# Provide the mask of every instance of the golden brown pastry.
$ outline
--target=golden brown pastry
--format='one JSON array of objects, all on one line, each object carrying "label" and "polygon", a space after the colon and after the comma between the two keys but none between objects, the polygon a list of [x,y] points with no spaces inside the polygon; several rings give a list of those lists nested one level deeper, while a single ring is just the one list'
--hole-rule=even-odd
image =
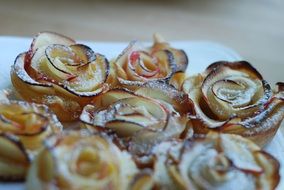
[{"label": "golden brown pastry", "polygon": [[31,161],[31,159],[20,140],[15,136],[10,134],[7,134],[0,132],[0,152],[1,150],[0,159],[0,181],[23,181],[27,172],[29,166]]},{"label": "golden brown pastry", "polygon": [[132,179],[137,172],[137,169],[131,157],[127,152],[119,150],[117,146],[113,143],[111,138],[107,137],[103,134],[91,134],[86,131],[69,131],[50,138],[46,141],[44,149],[39,154],[33,163],[29,171],[27,179],[27,188],[32,190],[37,189],[61,189],[76,190],[80,189],[101,190],[122,190],[127,189]]},{"label": "golden brown pastry", "polygon": [[187,56],[183,50],[176,49],[171,47],[160,35],[156,34],[154,36],[154,44],[149,48],[144,48],[136,41],[132,41],[128,46],[118,57],[113,63],[112,68],[111,75],[109,81],[113,82],[113,86],[120,86],[125,87],[129,89],[136,89],[137,86],[140,86],[150,81],[164,81],[169,79],[174,72],[181,71],[185,71],[187,66],[188,62]]},{"label": "golden brown pastry", "polygon": [[11,77],[12,83],[15,89],[22,98],[28,101],[45,104],[49,106],[54,111],[61,121],[71,121],[77,119],[82,109],[91,99],[104,91],[108,86],[105,82],[108,75],[109,67],[108,61],[104,56],[94,52],[87,46],[81,44],[77,44],[74,40],[56,33],[46,32],[38,34],[33,41],[29,51],[21,54],[17,57],[11,71]]},{"label": "golden brown pastry", "polygon": [[284,111],[283,88],[280,82],[278,92],[273,93],[270,86],[262,77],[255,68],[254,68],[247,62],[241,61],[239,62],[217,62],[211,65],[202,73],[185,79],[184,74],[180,73],[176,74],[170,81],[175,87],[185,92],[194,103],[194,112],[191,118],[195,133],[200,134],[204,134],[210,131],[218,131],[224,133],[228,133],[239,134],[252,140],[259,145],[263,146],[269,142],[275,134],[281,123],[284,117]]},{"label": "golden brown pastry", "polygon": [[[83,111],[80,118],[86,125],[89,130],[108,129],[113,131],[121,138],[130,143],[128,148],[133,153],[141,155],[146,154],[153,145],[164,140],[174,138],[186,138],[192,136],[192,129],[187,124],[188,120],[185,110],[187,110],[181,106],[184,106],[186,102],[181,102],[177,101],[183,97],[173,88],[171,88],[173,94],[165,94],[157,89],[153,91],[152,87],[144,86],[135,92],[124,89],[113,89],[101,95],[94,101],[92,105],[87,105]],[[159,99],[153,99],[156,95],[161,95]],[[148,93],[148,97],[144,96]]]},{"label": "golden brown pastry", "polygon": [[188,97],[188,95],[176,89],[172,86],[166,83],[167,82],[158,81],[154,81],[152,82],[148,82],[145,84],[139,87],[135,90],[135,94],[155,99],[162,103],[166,103],[164,104],[166,105],[170,104],[176,112],[177,112],[182,115],[186,114],[191,113],[193,112],[192,107],[193,109],[193,104],[191,100]]},{"label": "golden brown pastry", "polygon": [[146,169],[138,172],[132,180],[130,184],[129,190],[150,190],[154,189],[156,190],[158,189],[156,185],[153,177],[153,173],[152,170],[148,169]]},{"label": "golden brown pastry", "polygon": [[156,184],[156,189],[204,190],[206,189],[215,190],[232,189],[230,190],[264,189],[271,190],[275,189],[278,184],[280,179],[279,170],[280,165],[275,158],[263,151],[251,141],[237,135],[210,133],[204,138],[199,138],[183,142],[171,141],[161,143],[154,148],[153,152],[156,156],[154,167],[154,173],[152,177]]},{"label": "golden brown pastry", "polygon": [[43,140],[48,136],[59,132],[62,128],[62,126],[59,122],[54,114],[50,112],[46,106],[37,104],[18,101],[5,101],[0,103],[0,181],[15,181],[24,179],[31,160],[34,154],[36,154],[42,146]]}]

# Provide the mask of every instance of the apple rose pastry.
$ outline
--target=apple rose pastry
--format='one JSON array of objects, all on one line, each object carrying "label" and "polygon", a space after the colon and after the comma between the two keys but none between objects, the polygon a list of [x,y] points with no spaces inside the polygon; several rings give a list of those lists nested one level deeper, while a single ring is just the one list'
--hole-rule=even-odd
[{"label": "apple rose pastry", "polygon": [[32,103],[11,101],[0,102],[0,181],[12,181],[23,180],[29,166],[31,159],[38,151],[42,147],[42,143],[45,138],[50,135],[61,131],[62,127],[55,115],[50,112],[46,106]]},{"label": "apple rose pastry", "polygon": [[[139,45],[137,41],[132,41],[128,46],[118,57],[113,64],[113,68],[114,70],[111,78],[115,78],[117,77],[117,85],[133,89],[137,87],[150,81],[162,81],[166,80],[170,78],[172,74],[178,71],[185,71],[188,63],[187,54],[182,50],[176,49],[171,47],[160,35],[154,34],[154,44],[149,48],[143,48]],[[114,79],[111,81],[115,81]]]},{"label": "apple rose pastry", "polygon": [[191,137],[192,135],[190,126],[186,126],[188,120],[185,114],[181,114],[174,109],[174,107],[165,101],[159,101],[155,99],[136,94],[124,89],[113,89],[103,94],[91,105],[87,105],[84,109],[80,117],[82,122],[86,123],[87,128],[91,130],[96,130],[109,129],[117,134],[127,145],[130,151],[136,155],[140,155],[147,154],[153,145],[164,140],[172,138],[184,138]]},{"label": "apple rose pastry", "polygon": [[238,134],[243,136],[249,138],[262,147],[271,140],[279,127],[284,117],[284,112],[283,89],[279,88],[278,93],[273,93],[268,83],[262,77],[248,62],[241,61],[239,62],[217,62],[209,66],[204,73],[182,80],[183,74],[179,73],[171,78],[171,84],[182,90],[188,94],[190,99],[194,102],[194,107],[195,115],[191,118],[193,123],[195,133],[199,134],[203,134],[213,130],[228,133]]},{"label": "apple rose pastry", "polygon": [[239,190],[254,189],[275,189],[278,184],[280,179],[279,170],[280,165],[277,160],[267,153],[263,151],[255,144],[251,141],[240,136],[231,134],[226,134],[210,133],[204,138],[198,138],[182,142],[171,141],[162,143],[155,148],[156,160],[154,166],[154,173],[153,177],[160,189],[189,189],[193,190],[210,189],[215,190],[235,189]]},{"label": "apple rose pastry", "polygon": [[104,136],[104,134],[91,134],[86,131],[70,131],[65,133],[53,136],[45,142],[45,148],[42,150],[34,161],[29,171],[27,179],[27,189],[90,189],[103,190],[108,189],[110,190],[115,189],[122,190],[127,189],[133,177],[137,172],[137,169],[130,155],[126,152],[119,149],[112,141],[109,137]]},{"label": "apple rose pastry", "polygon": [[12,83],[19,95],[25,100],[48,105],[57,115],[61,121],[71,121],[77,119],[82,109],[92,98],[105,90],[108,86],[105,82],[108,75],[109,65],[107,59],[103,56],[97,53],[95,53],[87,46],[80,44],[78,44],[73,40],[58,34],[48,32],[44,32],[36,36],[33,41],[29,51],[21,54],[17,57],[11,71],[11,75]]}]

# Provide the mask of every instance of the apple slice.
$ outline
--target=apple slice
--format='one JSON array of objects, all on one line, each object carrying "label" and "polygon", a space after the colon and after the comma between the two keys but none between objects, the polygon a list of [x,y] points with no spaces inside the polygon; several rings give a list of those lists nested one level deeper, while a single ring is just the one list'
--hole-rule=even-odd
[{"label": "apple slice", "polygon": [[96,55],[94,51],[89,47],[85,45],[81,44],[73,44],[75,45],[71,45],[70,47],[75,54],[81,59],[83,63],[88,63],[94,61],[96,59]]},{"label": "apple slice", "polygon": [[18,55],[11,70],[11,81],[13,85],[22,98],[29,101],[40,101],[40,94],[54,94],[54,89],[52,88],[52,84],[48,83],[43,83],[35,80],[37,74],[33,73],[29,73],[25,68],[25,64],[24,60],[25,60],[26,53],[21,53],[23,54]]},{"label": "apple slice", "polygon": [[19,138],[26,149],[30,151],[36,151],[37,148],[41,147],[43,139],[47,136],[57,132],[61,131],[62,127],[53,113],[51,113],[47,106],[19,101],[9,101],[0,103],[0,131],[13,134]]},{"label": "apple slice", "polygon": [[[139,46],[137,41],[136,40],[132,40],[134,41],[131,41],[127,47],[121,52],[114,62],[120,66],[123,67],[123,66],[128,59],[129,59],[129,55],[133,52],[138,51],[141,49]],[[133,61],[133,56],[132,59]]]},{"label": "apple slice", "polygon": [[14,75],[14,77],[19,78],[21,81],[31,85],[45,87],[51,87],[51,85],[47,84],[40,83],[33,79],[25,69],[25,64],[24,60],[25,60],[26,53],[21,53],[23,54],[19,54],[15,60],[14,65],[12,67],[11,75]]},{"label": "apple slice", "polygon": [[7,109],[4,113],[0,113],[0,123],[1,125],[0,130],[12,133],[19,135],[33,135],[38,134],[45,130],[44,126],[48,125],[47,124],[47,118],[39,114],[35,113],[17,113],[14,111],[10,111],[8,110],[13,108],[13,106],[6,106],[0,105],[0,109]]},{"label": "apple slice", "polygon": [[176,64],[176,66],[174,70],[174,72],[185,72],[187,68],[189,61],[189,60],[185,51],[183,50],[175,50],[171,53],[173,53]]},{"label": "apple slice", "polygon": [[152,53],[152,56],[156,58],[158,63],[160,72],[160,76],[158,77],[165,79],[165,80],[172,76],[175,66],[175,61],[173,55],[170,51],[164,50],[160,50],[162,51],[159,51]]},{"label": "apple slice", "polygon": [[47,32],[41,32],[39,33],[34,37],[32,42],[30,48],[27,53],[26,60],[27,62],[31,62],[30,61],[37,49],[41,48],[45,49],[48,46],[54,44],[60,44],[64,45],[69,46],[76,43],[73,39],[70,38],[60,34],[53,32],[49,32],[45,31]]},{"label": "apple slice", "polygon": [[120,150],[109,136],[103,133],[98,134],[90,133],[84,130],[74,130],[72,131],[65,131],[65,132],[47,139],[45,146],[34,161],[31,166],[27,176],[27,185],[28,189],[43,189],[47,188],[64,189],[107,189],[111,190],[118,189],[128,189],[129,183],[138,171],[132,157],[125,151]]},{"label": "apple slice", "polygon": [[145,84],[138,88],[135,92],[135,94],[153,98],[156,99],[162,103],[165,102],[169,104],[174,107],[175,110],[182,114],[192,113],[193,106],[191,101],[186,94],[182,92],[177,90],[172,86],[171,86],[165,82],[157,81],[152,81]]},{"label": "apple slice", "polygon": [[155,185],[155,181],[152,175],[153,175],[152,171],[150,170],[142,170],[134,177],[132,183],[131,181],[130,189],[135,190],[141,190],[154,189]]},{"label": "apple slice", "polygon": [[[165,121],[167,118],[167,113],[161,105],[153,100],[137,96],[125,98],[118,100],[115,102],[106,106],[105,109],[99,110],[93,110],[96,112],[91,111],[89,106],[84,113],[88,110],[88,112],[94,114],[92,118],[91,124],[98,126],[104,127],[108,122],[117,120],[127,122],[139,124],[140,126],[149,127],[155,123],[159,122],[160,120]],[[94,108],[96,107],[91,107]]]},{"label": "apple slice", "polygon": [[130,105],[132,107],[145,107],[145,109],[154,117],[163,120],[165,120],[167,116],[166,117],[167,113],[165,110],[158,102],[153,99],[148,98],[144,97],[142,97],[136,96],[138,97],[134,97],[125,99],[125,98],[119,101],[119,103],[124,104]]},{"label": "apple slice", "polygon": [[76,67],[84,63],[83,62],[74,52],[73,52],[71,48],[63,45],[59,45],[55,44],[56,45],[51,45],[46,48],[45,51],[45,55],[48,61],[47,63],[46,61],[47,68],[50,70],[49,75],[54,75],[52,76],[62,81],[75,76],[73,73],[76,68],[74,69],[71,67]]},{"label": "apple slice", "polygon": [[116,132],[116,134],[120,137],[129,137],[131,136],[138,131],[143,129],[144,127],[144,126],[139,124],[139,123],[127,121],[128,120],[115,120],[106,123],[105,127],[111,129]]},{"label": "apple slice", "polygon": [[15,136],[11,134],[6,134],[1,132],[0,135],[0,181],[20,181],[24,180],[26,172],[27,172],[31,159],[29,158],[28,153],[27,153],[19,139]]},{"label": "apple slice", "polygon": [[[104,107],[108,106],[112,104],[121,99],[132,97],[135,97],[134,93],[128,90],[124,89],[113,89],[101,95],[100,100],[100,102],[99,106]],[[96,105],[98,105],[97,102],[96,103],[95,101]]]},{"label": "apple slice", "polygon": [[[184,137],[182,137],[182,135],[187,129],[187,123],[188,119],[184,116],[180,117],[171,116],[171,114],[166,121],[166,123],[162,123],[162,122],[156,124],[150,128],[143,128],[145,129],[139,131],[132,135],[132,138],[130,143],[129,144],[129,151],[133,154],[138,156],[142,156],[149,155],[149,154],[154,146],[159,143],[165,141],[172,139],[178,139],[185,138],[187,139],[192,137],[193,133],[192,129],[188,129],[192,131],[189,133]],[[153,130],[153,128],[161,129],[163,130]],[[161,127],[161,123],[163,127],[162,129]]]},{"label": "apple slice", "polygon": [[155,59],[148,53],[144,51],[134,51],[129,55],[129,59],[128,63],[130,68],[141,77],[149,78],[153,77],[157,74],[159,73],[159,68]]},{"label": "apple slice", "polygon": [[77,77],[73,79],[69,80],[65,83],[68,88],[73,90],[78,94],[83,95],[83,93],[90,92],[89,94],[97,95],[96,93],[92,93],[100,89],[105,90],[102,88],[108,87],[105,83],[109,73],[109,64],[107,59],[103,56],[99,54],[96,54],[96,59],[92,61],[81,66],[78,66],[77,69],[76,73]]},{"label": "apple slice", "polygon": [[183,82],[186,80],[186,75],[185,73],[180,71],[181,72],[177,72],[171,76],[170,81],[169,79],[169,84],[171,85],[178,90],[182,91]]},{"label": "apple slice", "polygon": [[153,37],[154,43],[152,47],[151,48],[151,52],[154,53],[155,53],[162,50],[163,51],[167,51],[171,53],[173,57],[174,61],[174,64],[172,65],[173,73],[183,71],[181,72],[185,72],[189,62],[187,55],[185,51],[180,49],[176,49],[170,46],[170,44],[166,42],[166,40],[159,34],[154,34]]},{"label": "apple slice", "polygon": [[53,32],[40,32],[34,37],[32,42],[31,47],[32,52],[35,52],[38,48],[43,47],[50,46],[48,45],[55,44],[60,44],[68,46],[75,44],[76,42],[72,39],[63,35]]}]

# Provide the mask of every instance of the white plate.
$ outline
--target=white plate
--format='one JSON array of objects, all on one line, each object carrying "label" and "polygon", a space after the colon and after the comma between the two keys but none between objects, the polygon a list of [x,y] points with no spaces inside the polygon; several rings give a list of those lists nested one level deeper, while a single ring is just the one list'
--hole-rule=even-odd
[{"label": "white plate", "polygon": [[[224,60],[231,61],[240,60],[241,58],[237,53],[230,49],[218,44],[209,42],[193,41],[183,41],[181,42],[173,42],[171,43],[174,47],[182,49],[186,52],[188,56],[190,61],[187,70],[188,74],[192,74],[203,71],[208,65],[216,61]],[[18,54],[27,50],[32,40],[28,38],[4,37],[0,37],[0,89],[10,88],[11,84],[10,79],[10,69],[15,59]],[[109,59],[115,58],[122,50],[126,47],[127,43],[120,43],[100,42],[96,43],[90,42],[81,42],[90,46],[96,52],[98,52],[104,55]],[[283,136],[279,131],[269,145],[267,145],[265,149],[279,160],[281,164],[281,176],[284,176],[284,156],[283,158],[284,150],[284,141]],[[0,190],[4,189],[15,190],[19,190],[24,189],[24,185],[21,183],[0,183]],[[280,183],[276,189],[280,190],[284,189],[284,183],[282,179]],[[150,43],[145,43],[148,45]]]}]

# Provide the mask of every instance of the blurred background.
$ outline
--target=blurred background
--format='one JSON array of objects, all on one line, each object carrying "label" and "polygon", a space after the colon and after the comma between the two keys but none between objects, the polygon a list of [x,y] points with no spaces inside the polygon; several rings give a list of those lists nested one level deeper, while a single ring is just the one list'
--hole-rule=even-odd
[{"label": "blurred background", "polygon": [[31,1],[1,0],[0,5],[0,35],[17,36],[26,36],[30,37],[40,31],[46,30],[55,31],[80,40],[107,41],[129,41],[133,39],[150,41],[153,33],[156,32],[163,34],[166,39],[170,41],[177,40],[206,40],[218,42],[232,48],[241,54],[243,58],[249,61],[259,69],[270,82],[283,81],[284,62],[282,57],[284,52],[284,0],[104,0],[82,0],[74,2],[70,0],[44,1]]}]

